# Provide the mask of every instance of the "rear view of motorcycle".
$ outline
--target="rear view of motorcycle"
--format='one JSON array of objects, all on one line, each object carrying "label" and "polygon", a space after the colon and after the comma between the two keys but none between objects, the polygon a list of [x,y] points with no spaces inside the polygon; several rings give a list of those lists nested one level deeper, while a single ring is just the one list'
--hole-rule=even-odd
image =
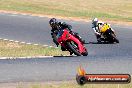
[{"label": "rear view of motorcycle", "polygon": [[110,43],[119,43],[119,40],[118,40],[114,30],[110,27],[110,25],[106,23],[107,24],[103,24],[105,25],[100,29],[101,35],[101,37],[102,41]]}]

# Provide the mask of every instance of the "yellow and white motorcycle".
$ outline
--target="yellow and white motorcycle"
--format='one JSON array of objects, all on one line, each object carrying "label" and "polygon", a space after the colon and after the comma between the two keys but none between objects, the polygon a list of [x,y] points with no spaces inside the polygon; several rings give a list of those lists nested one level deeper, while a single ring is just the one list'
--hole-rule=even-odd
[{"label": "yellow and white motorcycle", "polygon": [[110,43],[116,43],[114,42],[119,43],[119,40],[118,40],[114,30],[110,27],[110,24],[104,23],[102,27],[100,29],[101,37],[101,41],[107,42]]}]

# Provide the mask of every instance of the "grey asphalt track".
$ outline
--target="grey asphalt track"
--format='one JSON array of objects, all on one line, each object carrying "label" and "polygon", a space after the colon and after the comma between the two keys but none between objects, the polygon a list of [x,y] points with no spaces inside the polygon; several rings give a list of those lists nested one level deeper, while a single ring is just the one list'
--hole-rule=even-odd
[{"label": "grey asphalt track", "polygon": [[[77,72],[77,69],[81,64],[84,69],[86,69],[87,74],[88,73],[127,73],[132,74],[132,34],[132,26],[116,25],[112,24],[113,30],[114,28],[121,43],[117,44],[96,44],[96,39],[91,28],[91,26],[89,22],[74,21],[68,21],[64,20],[73,26],[73,30],[79,33],[82,37],[82,38],[86,40],[87,44],[85,44],[89,52],[89,55],[85,57],[63,57],[45,58],[27,59],[5,60],[0,60],[0,82],[22,82],[51,81],[72,80],[74,80]],[[54,45],[51,38],[50,33],[50,28],[48,23],[49,19],[49,18],[18,15],[0,13],[0,38],[6,38],[6,39],[22,41],[27,42],[36,43],[46,45],[44,44],[50,45]],[[89,42],[91,42],[94,44],[89,44]]]}]

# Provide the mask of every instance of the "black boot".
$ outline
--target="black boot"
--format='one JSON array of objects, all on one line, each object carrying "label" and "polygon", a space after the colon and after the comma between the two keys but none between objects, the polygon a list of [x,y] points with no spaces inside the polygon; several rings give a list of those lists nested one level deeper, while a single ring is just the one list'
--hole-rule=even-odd
[{"label": "black boot", "polygon": [[73,55],[73,52],[70,52],[70,55]]},{"label": "black boot", "polygon": [[61,50],[63,51],[67,51],[66,50],[65,48],[61,46]]},{"label": "black boot", "polygon": [[96,35],[98,43],[101,43],[102,39],[101,41],[101,35]]}]

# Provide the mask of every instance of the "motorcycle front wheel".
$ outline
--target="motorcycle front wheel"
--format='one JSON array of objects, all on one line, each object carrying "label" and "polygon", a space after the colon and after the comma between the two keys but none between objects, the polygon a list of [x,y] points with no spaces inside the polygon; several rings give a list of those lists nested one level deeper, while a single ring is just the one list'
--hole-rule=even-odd
[{"label": "motorcycle front wheel", "polygon": [[81,53],[80,53],[77,45],[73,42],[67,42],[67,45],[71,52],[72,51],[75,55],[80,56],[81,56]]},{"label": "motorcycle front wheel", "polygon": [[83,56],[87,56],[88,54],[88,53],[87,49],[84,50],[86,51],[82,53]]}]

